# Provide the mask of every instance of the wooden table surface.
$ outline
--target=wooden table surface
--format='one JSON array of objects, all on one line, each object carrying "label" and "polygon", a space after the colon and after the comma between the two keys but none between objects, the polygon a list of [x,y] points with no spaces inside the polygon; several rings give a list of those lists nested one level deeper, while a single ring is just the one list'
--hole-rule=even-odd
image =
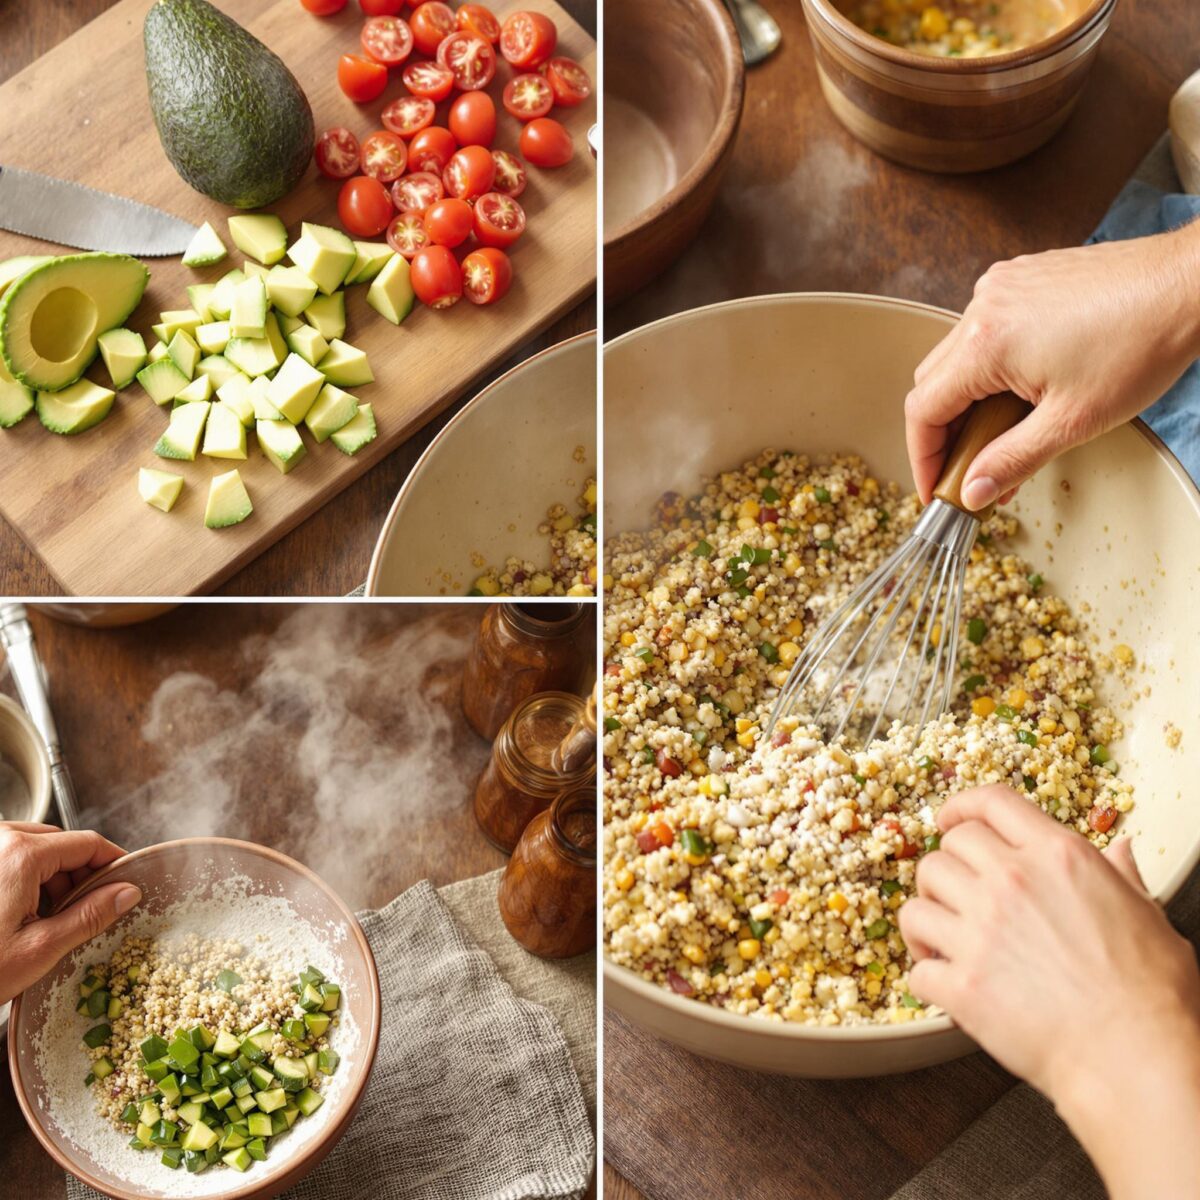
[{"label": "wooden table surface", "polygon": [[[362,478],[350,486],[216,590],[219,595],[290,597],[345,595],[365,581],[375,541],[399,489],[422,452],[447,421],[489,381],[536,351],[597,327],[595,300],[590,298],[565,315],[406,442]],[[33,3],[0,2],[0,83],[7,79],[109,7],[116,0],[39,0]],[[61,593],[60,585],[7,522],[0,518],[0,596],[52,596]],[[589,33],[596,33],[597,0],[563,0],[563,6]]]},{"label": "wooden table surface", "polygon": [[[611,337],[672,313],[744,295],[789,291],[831,290],[893,295],[962,310],[978,277],[994,260],[1084,241],[1139,162],[1166,128],[1167,104],[1175,88],[1198,64],[1200,9],[1193,0],[1121,0],[1079,108],[1056,139],[1024,161],[987,174],[957,177],[922,174],[876,157],[846,134],[822,100],[799,2],[764,0],[783,30],[782,48],[771,60],[748,70],[744,113],[735,152],[712,213],[699,238],[677,264],[640,293],[605,313],[605,335]],[[887,1113],[904,1100],[904,1080],[828,1084],[829,1118],[826,1127],[779,1130],[798,1145],[856,1144],[862,1152],[822,1156],[822,1182],[808,1181],[803,1200],[863,1200],[890,1194],[876,1167],[895,1157],[895,1142],[889,1143]],[[1002,1094],[1010,1081],[993,1062],[976,1055],[970,1069],[942,1068],[924,1074],[926,1088],[940,1090],[938,1111],[949,1117],[904,1132],[907,1173],[916,1172]],[[687,1134],[700,1128],[683,1098],[676,1098],[678,1123],[668,1136],[672,1154],[685,1160]],[[611,1126],[615,1107],[649,1101],[608,1074],[604,1099]],[[607,1200],[638,1200],[641,1193],[607,1164],[604,1177]],[[620,53],[620,29],[605,30],[607,54]],[[623,1032],[609,1019],[605,1036],[614,1047]],[[636,1047],[623,1042],[626,1063],[637,1063]]]},{"label": "wooden table surface", "polygon": [[[480,616],[480,606],[337,604],[188,604],[144,624],[109,630],[86,629],[31,614],[65,756],[78,790],[85,821],[128,849],[187,834],[217,834],[267,843],[304,862],[330,883],[354,909],[381,906],[422,878],[440,886],[496,869],[507,861],[478,831],[470,804],[475,781],[487,761],[490,746],[467,726],[459,707],[461,667]],[[0,1195],[35,1200],[62,1200],[63,1175],[30,1134],[13,1097],[5,1052],[0,1085]],[[0,657],[0,692],[16,695]]]}]

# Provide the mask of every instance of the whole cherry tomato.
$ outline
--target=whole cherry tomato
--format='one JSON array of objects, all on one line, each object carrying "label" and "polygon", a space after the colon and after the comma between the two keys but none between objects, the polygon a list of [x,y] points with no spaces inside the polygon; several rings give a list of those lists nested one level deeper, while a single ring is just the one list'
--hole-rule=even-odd
[{"label": "whole cherry tomato", "polygon": [[357,103],[368,103],[378,98],[386,87],[388,79],[388,68],[363,55],[347,54],[340,57],[338,68],[338,81],[342,91],[352,100]]},{"label": "whole cherry tomato", "polygon": [[461,299],[463,291],[462,271],[453,253],[444,246],[431,245],[417,251],[411,262],[410,280],[416,296],[425,304],[434,309],[444,309],[452,306]]},{"label": "whole cherry tomato", "polygon": [[497,121],[495,102],[485,91],[468,91],[461,94],[451,105],[448,121],[450,130],[460,146],[475,145],[490,146],[495,136]]},{"label": "whole cherry tomato", "polygon": [[562,166],[571,159],[573,152],[573,143],[570,133],[556,120],[544,117],[529,122],[522,131],[520,138],[520,149],[525,158],[536,166],[547,168]]},{"label": "whole cherry tomato", "polygon": [[352,235],[363,238],[376,236],[385,230],[395,213],[388,190],[379,181],[368,176],[357,176],[347,180],[343,186],[338,198],[338,212],[342,225]]}]

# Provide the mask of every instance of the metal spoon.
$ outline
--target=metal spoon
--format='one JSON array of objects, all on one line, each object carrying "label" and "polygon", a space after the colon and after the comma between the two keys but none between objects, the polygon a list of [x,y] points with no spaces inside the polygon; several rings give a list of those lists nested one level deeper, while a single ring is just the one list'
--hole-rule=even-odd
[{"label": "metal spoon", "polygon": [[724,0],[734,22],[741,42],[745,64],[752,66],[761,62],[770,56],[778,47],[781,41],[781,32],[777,23],[756,0]]}]

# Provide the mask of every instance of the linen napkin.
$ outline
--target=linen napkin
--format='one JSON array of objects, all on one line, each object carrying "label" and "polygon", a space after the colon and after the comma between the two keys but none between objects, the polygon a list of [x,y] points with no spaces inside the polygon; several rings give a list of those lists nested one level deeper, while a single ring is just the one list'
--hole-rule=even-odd
[{"label": "linen napkin", "polygon": [[[416,884],[383,909],[358,914],[376,959],[384,1002],[378,1055],[356,1119],[328,1158],[284,1196],[289,1200],[567,1200],[584,1195],[594,1166],[594,1137],[588,1109],[595,1101],[595,1009],[593,956],[552,964],[526,954],[506,933],[495,903],[500,871],[437,891],[427,882]],[[67,1200],[102,1200],[99,1194],[68,1175]],[[560,1013],[572,1032],[567,1036],[556,1017]]]}]

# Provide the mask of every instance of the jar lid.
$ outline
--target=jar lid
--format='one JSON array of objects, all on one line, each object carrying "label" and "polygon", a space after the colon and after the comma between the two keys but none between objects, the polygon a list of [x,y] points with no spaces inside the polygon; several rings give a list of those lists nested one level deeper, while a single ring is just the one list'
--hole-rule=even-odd
[{"label": "jar lid", "polygon": [[501,613],[515,628],[530,636],[546,638],[555,638],[569,635],[581,624],[587,614],[587,607],[581,603],[573,602],[536,602],[506,603],[501,606]]}]

